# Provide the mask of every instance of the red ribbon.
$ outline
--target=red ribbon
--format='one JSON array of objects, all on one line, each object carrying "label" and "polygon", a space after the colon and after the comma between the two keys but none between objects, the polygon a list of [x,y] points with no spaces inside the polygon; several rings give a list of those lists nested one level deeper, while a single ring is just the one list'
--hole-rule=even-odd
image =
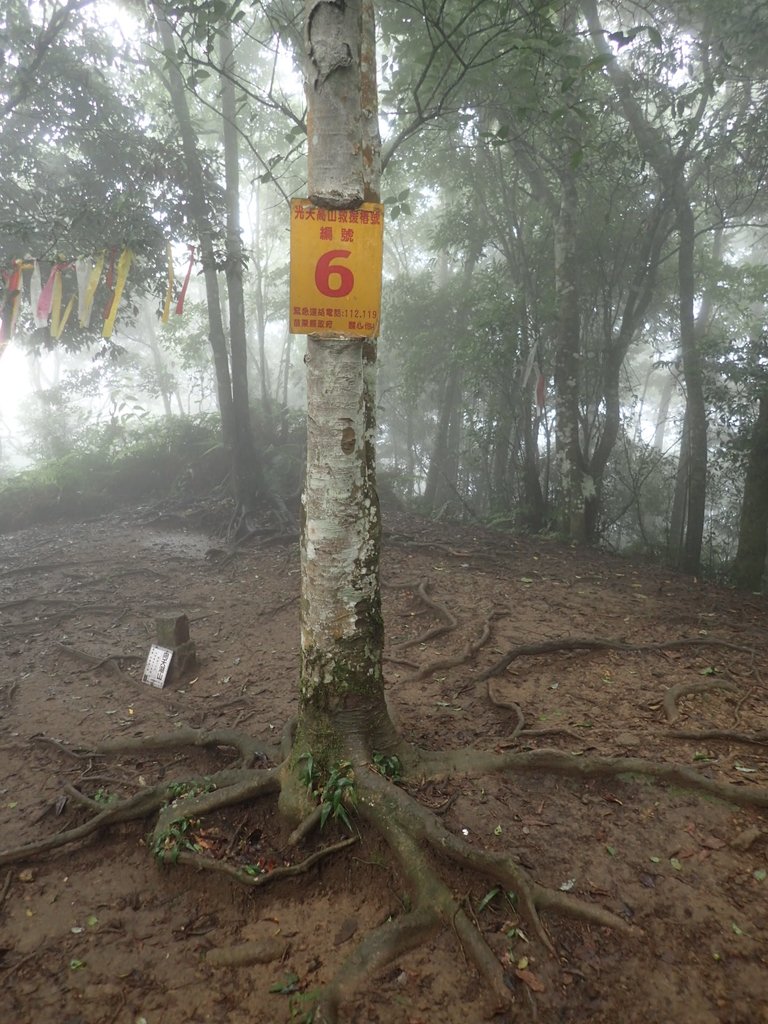
[{"label": "red ribbon", "polygon": [[536,388],[536,400],[537,410],[540,414],[544,411],[546,394],[546,380],[543,374],[539,372]]}]

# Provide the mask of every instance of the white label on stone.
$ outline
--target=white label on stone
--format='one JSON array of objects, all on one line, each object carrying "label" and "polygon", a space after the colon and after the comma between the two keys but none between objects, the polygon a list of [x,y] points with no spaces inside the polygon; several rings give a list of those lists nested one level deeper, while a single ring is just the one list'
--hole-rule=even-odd
[{"label": "white label on stone", "polygon": [[143,675],[142,681],[157,688],[163,688],[173,655],[174,650],[156,645],[152,645],[149,652]]}]

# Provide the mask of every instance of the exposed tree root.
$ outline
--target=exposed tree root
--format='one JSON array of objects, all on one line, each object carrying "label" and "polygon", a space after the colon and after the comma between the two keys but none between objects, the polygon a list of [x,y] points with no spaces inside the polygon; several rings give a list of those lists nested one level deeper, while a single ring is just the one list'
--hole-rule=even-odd
[{"label": "exposed tree root", "polygon": [[468,643],[461,653],[432,661],[420,667],[410,681],[418,681],[428,677],[439,671],[445,670],[459,665],[471,662],[479,651],[485,644],[491,636],[491,621],[499,612],[492,612],[483,623],[480,635],[477,639]]},{"label": "exposed tree root", "polygon": [[124,661],[140,662],[145,660],[145,655],[141,654],[128,654],[117,652],[100,658],[77,649],[65,644],[57,643],[56,645],[57,649],[70,656],[87,664],[91,670],[96,670],[102,667],[114,665],[120,670],[119,662]]},{"label": "exposed tree root", "polygon": [[263,964],[282,959],[288,951],[288,944],[286,940],[276,937],[264,940],[248,942],[232,947],[221,947],[208,950],[205,956],[206,963],[216,967],[236,967],[249,966],[256,963]]},{"label": "exposed tree root", "polygon": [[427,592],[429,581],[424,579],[413,589],[419,599],[441,619],[443,624],[432,628],[416,637],[392,645],[392,651],[403,652],[411,647],[427,642],[455,629],[458,621],[446,607],[430,598]]},{"label": "exposed tree root", "polygon": [[206,730],[185,726],[168,733],[151,736],[122,738],[103,742],[93,747],[91,753],[102,755],[137,752],[149,750],[170,750],[192,747],[210,748],[215,747],[229,747],[237,749],[241,757],[240,765],[245,768],[252,767],[256,762],[265,760],[266,756],[258,742],[248,734],[225,728]]},{"label": "exposed tree root", "polygon": [[13,871],[8,871],[2,890],[0,893],[0,907],[1,909],[7,897],[11,887],[13,875]]},{"label": "exposed tree root", "polygon": [[128,684],[135,685],[137,680],[121,669],[119,662],[124,656],[118,655],[100,658],[66,644],[57,643],[56,647],[61,653],[87,664],[92,671],[102,667],[107,667],[114,676],[120,681]]},{"label": "exposed tree root", "polygon": [[521,738],[530,738],[555,735],[563,735],[579,743],[583,741],[582,737],[565,727],[525,728],[525,717],[522,708],[515,702],[506,701],[496,696],[490,678],[487,682],[487,692],[490,702],[495,706],[513,712],[516,718],[516,724],[510,735],[495,745],[500,749],[516,745]]},{"label": "exposed tree root", "polygon": [[646,652],[672,650],[695,646],[724,648],[752,654],[752,648],[716,638],[686,638],[647,644],[630,644],[617,640],[601,638],[581,638],[565,637],[528,644],[517,645],[509,649],[499,660],[479,674],[478,679],[483,680],[503,673],[512,661],[524,656],[535,656],[566,651],[599,650],[615,650],[629,652]]},{"label": "exposed tree root", "polygon": [[491,751],[466,750],[438,753],[425,752],[421,755],[420,766],[422,777],[430,781],[442,780],[454,773],[475,775],[499,771],[542,771],[577,778],[614,777],[622,775],[638,775],[707,794],[729,802],[744,806],[768,807],[768,787],[745,787],[733,784],[717,782],[690,768],[637,758],[621,757],[582,756],[548,748],[532,751],[499,754]]},{"label": "exposed tree root", "polygon": [[[327,985],[312,994],[321,1021],[335,1024],[341,1006],[369,978],[443,928],[453,930],[465,956],[479,973],[493,1013],[511,1005],[515,982],[486,941],[475,919],[440,877],[440,861],[449,861],[478,873],[515,896],[517,912],[531,934],[553,955],[557,948],[540,915],[553,912],[633,936],[640,931],[607,908],[538,883],[510,852],[493,852],[475,846],[446,828],[439,816],[367,763],[355,760],[354,781],[358,814],[389,846],[409,890],[412,906],[368,934],[347,958]],[[83,824],[46,838],[0,853],[0,866],[80,841],[112,825],[157,815],[149,845],[159,860],[224,875],[242,885],[257,888],[306,873],[319,861],[347,849],[360,838],[355,835],[316,850],[297,862],[262,871],[255,865],[240,866],[199,852],[190,824],[213,812],[281,791],[297,783],[289,756],[294,730],[289,724],[283,738],[284,762],[273,768],[233,767],[181,784],[177,781],[148,788],[105,808],[73,786],[66,787],[70,797],[87,808],[92,816]],[[633,758],[583,757],[554,750],[504,753],[477,751],[428,753],[403,746],[402,773],[411,780],[434,781],[455,774],[544,771],[580,778],[640,775],[708,794],[737,804],[768,807],[768,789],[719,783],[692,769]],[[231,730],[204,730],[185,728],[169,734],[109,742],[95,747],[91,754],[138,752],[150,749],[176,750],[181,747],[231,747],[247,765],[258,754],[256,742]],[[319,824],[319,808],[306,815],[289,838],[289,846],[299,844]],[[221,963],[241,963],[237,948],[221,952]]]},{"label": "exposed tree root", "polygon": [[759,745],[768,745],[768,730],[752,734],[748,734],[729,730],[712,729],[699,731],[673,730],[668,734],[676,738],[694,740],[719,740],[730,742]]},{"label": "exposed tree root", "polygon": [[305,873],[318,862],[359,842],[359,836],[352,836],[316,851],[300,862],[276,867],[265,873],[253,875],[242,869],[222,861],[210,858],[184,850],[172,855],[170,854],[160,855],[158,859],[168,864],[179,864],[196,868],[201,871],[215,872],[224,874],[243,885],[254,888],[259,888],[282,879],[295,877]]},{"label": "exposed tree root", "polygon": [[39,734],[29,737],[36,742],[45,743],[73,758],[84,760],[123,753],[140,753],[152,750],[175,750],[190,747],[208,748],[217,747],[229,747],[237,749],[240,755],[240,767],[250,768],[257,762],[264,762],[267,758],[265,752],[261,749],[263,745],[247,734],[232,729],[220,728],[207,730],[184,726],[170,733],[138,737],[128,737],[104,741],[91,747],[70,748],[54,738]]},{"label": "exposed tree root", "polygon": [[[113,825],[145,818],[158,811],[174,799],[175,783],[163,783],[140,791],[131,797],[106,807],[81,825],[27,844],[0,852],[0,866],[68,845]],[[203,808],[225,807],[269,792],[276,792],[279,787],[277,769],[229,769],[208,777],[191,780],[190,784],[204,788],[208,786],[220,787],[215,792],[204,794],[211,798],[207,805],[201,797],[198,803],[185,802],[185,811],[193,808],[198,814],[204,813]]]},{"label": "exposed tree root", "polygon": [[664,697],[663,706],[666,717],[669,724],[675,723],[681,714],[677,705],[678,699],[685,695],[706,692],[717,689],[735,692],[739,692],[739,687],[735,684],[730,682],[710,679],[693,683],[682,683],[668,689]]}]

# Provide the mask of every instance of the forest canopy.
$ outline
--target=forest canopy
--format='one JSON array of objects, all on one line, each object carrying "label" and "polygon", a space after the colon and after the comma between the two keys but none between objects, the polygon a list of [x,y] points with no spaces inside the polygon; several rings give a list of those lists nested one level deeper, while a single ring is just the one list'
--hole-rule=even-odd
[{"label": "forest canopy", "polygon": [[[768,151],[764,49],[768,28],[761,4],[612,5],[583,3],[434,3],[378,4],[378,68],[384,199],[387,213],[378,458],[386,488],[429,514],[489,522],[662,557],[689,571],[728,572],[746,586],[760,587],[768,516],[759,468],[766,459],[765,186]],[[286,333],[288,200],[303,193],[306,174],[306,107],[300,72],[304,54],[301,6],[293,3],[116,5],[78,0],[41,7],[12,0],[2,14],[0,252],[4,273],[3,326],[19,347],[70,349],[73,366],[44,372],[64,418],[104,425],[111,404],[78,401],[76,381],[95,351],[114,361],[102,374],[101,396],[129,394],[148,416],[217,412],[225,441],[240,456],[234,478],[245,506],[281,487],[275,445],[289,409],[300,403],[299,351]],[[93,319],[66,314],[67,302],[103,258]],[[33,274],[46,280],[61,266],[59,310],[32,308]],[[113,338],[105,327],[122,254],[131,257]],[[187,312],[175,317],[181,287],[188,276]],[[5,450],[26,458],[6,427]],[[38,402],[50,390],[37,372]],[[116,365],[126,386],[114,387]]]}]

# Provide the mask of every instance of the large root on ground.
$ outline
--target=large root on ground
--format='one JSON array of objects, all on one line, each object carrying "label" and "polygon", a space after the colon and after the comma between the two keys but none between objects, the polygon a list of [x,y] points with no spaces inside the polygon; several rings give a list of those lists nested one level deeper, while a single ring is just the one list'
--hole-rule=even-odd
[{"label": "large root on ground", "polygon": [[[381,773],[381,759],[358,757],[349,765],[352,795],[347,805],[353,833],[361,820],[387,844],[409,889],[410,907],[367,935],[323,988],[311,994],[317,1009],[316,1021],[337,1022],[340,1007],[371,977],[442,929],[453,931],[465,957],[473,963],[484,984],[490,1011],[502,1010],[512,1002],[514,978],[493,952],[465,901],[452,892],[441,875],[441,861],[461,865],[515,895],[517,912],[529,931],[551,955],[556,953],[556,943],[541,917],[542,910],[564,915],[625,934],[641,933],[608,909],[540,884],[512,855],[480,849],[446,829],[437,812],[427,809],[399,783],[443,779],[454,774],[481,775],[496,772],[541,771],[580,777],[641,775],[706,793],[736,803],[768,808],[768,789],[719,783],[694,770],[635,758],[586,757],[545,749],[523,753],[496,753],[489,751],[422,752],[402,745],[401,779],[396,782]],[[241,767],[256,760],[257,745],[251,738],[230,731],[178,729],[172,734],[106,744],[95,748],[101,754],[196,747],[234,750],[239,756],[237,764],[207,776],[151,786],[106,807],[68,784],[65,791],[91,813],[85,822],[63,832],[0,853],[0,865],[19,861],[83,840],[116,824],[156,816],[149,845],[159,861],[222,873],[241,884],[256,888],[310,871],[319,860],[340,853],[359,840],[358,834],[314,849],[302,859],[259,873],[207,855],[194,844],[196,826],[205,815],[264,796],[275,796],[297,785],[295,764],[285,748],[282,763],[272,767]],[[289,838],[287,848],[298,846],[327,816],[320,807],[306,813]],[[286,730],[286,749],[293,734]]]}]

